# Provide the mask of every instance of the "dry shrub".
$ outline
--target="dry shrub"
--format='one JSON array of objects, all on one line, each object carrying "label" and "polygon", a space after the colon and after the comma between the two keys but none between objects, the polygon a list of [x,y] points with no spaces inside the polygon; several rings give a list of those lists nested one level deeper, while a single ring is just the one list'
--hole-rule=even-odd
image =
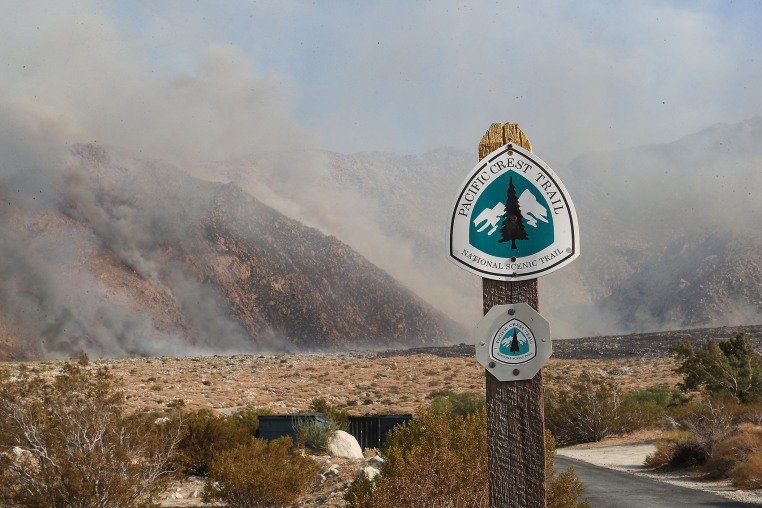
[{"label": "dry shrub", "polygon": [[313,481],[319,471],[319,465],[308,456],[303,456],[298,449],[294,448],[290,437],[283,437],[268,443],[263,440],[250,438],[247,443],[221,453],[210,462],[209,473],[203,496],[205,502],[220,501],[232,508],[271,508],[287,506],[293,503]]},{"label": "dry shrub", "polygon": [[729,475],[734,486],[744,489],[757,489],[762,488],[762,451],[758,450],[749,455],[744,462],[740,463],[730,470]]},{"label": "dry shrub", "polygon": [[737,429],[736,433],[726,438],[715,445],[711,455],[704,468],[711,477],[725,477],[733,468],[747,460],[749,456],[758,451],[762,450],[762,427],[756,426],[749,424],[742,424]]},{"label": "dry shrub", "polygon": [[377,507],[404,506],[412,508],[422,506],[443,508],[448,507],[488,507],[488,501],[486,413],[483,409],[472,415],[454,417],[427,408],[420,410],[416,418],[403,426],[399,426],[391,433],[387,442],[387,459],[372,496],[349,500],[352,507]]},{"label": "dry shrub", "polygon": [[556,391],[545,389],[545,408],[546,424],[558,441],[563,444],[586,442],[596,442],[611,434],[623,431],[626,420],[622,411],[623,397],[617,386],[604,377],[585,372],[577,378],[569,382],[566,388]]},{"label": "dry shrub", "polygon": [[[726,404],[710,399],[706,399],[700,403],[693,403],[680,406],[680,420],[674,422],[685,430],[678,432],[674,432],[657,442],[657,451],[646,458],[645,465],[652,467],[658,467],[667,466],[675,468],[695,467],[704,465],[712,455],[716,446],[723,441],[736,433],[734,422],[734,413]],[[721,467],[718,461],[715,467]]]},{"label": "dry shrub", "polygon": [[546,464],[545,471],[547,504],[547,508],[591,508],[590,503],[586,500],[580,502],[579,499],[584,491],[584,486],[582,482],[576,475],[572,466],[568,467],[567,471],[559,474],[554,474],[554,462],[556,446],[555,440],[552,434],[546,428],[545,433],[545,452]]},{"label": "dry shrub", "polygon": [[238,425],[234,419],[224,418],[206,409],[202,409],[183,416],[185,432],[179,444],[179,455],[180,466],[186,474],[207,476],[211,460],[220,453],[234,448],[248,442],[251,437],[247,425]]},{"label": "dry shrub", "polygon": [[646,456],[644,463],[645,466],[651,468],[657,468],[662,467],[668,464],[672,458],[675,449],[677,445],[676,443],[664,440],[660,440],[655,443],[656,450],[652,453]]},{"label": "dry shrub", "polygon": [[679,446],[683,446],[692,439],[692,435],[689,431],[673,430],[665,433],[660,439],[655,442],[655,446],[656,450],[651,454],[647,455],[644,461],[644,465],[651,468],[657,468],[666,466],[670,464]]},{"label": "dry shrub", "polygon": [[720,442],[734,433],[733,414],[724,403],[705,399],[694,414],[681,421],[682,427],[691,432],[693,436],[688,444],[696,449],[697,454],[702,456],[695,465],[701,465],[710,457],[715,446]]},{"label": "dry shrub", "polygon": [[[394,430],[387,443],[387,460],[374,485],[364,474],[359,476],[344,497],[349,508],[386,508],[392,506],[439,508],[486,508],[489,504],[489,491],[487,453],[486,410],[482,408],[470,414],[454,416],[440,408],[429,407],[418,411],[416,419]],[[561,475],[553,476],[555,442],[549,431],[545,431],[546,473],[548,504],[549,508],[589,508],[588,502],[577,502],[584,488],[571,468]]]},{"label": "dry shrub", "polygon": [[3,378],[0,382],[0,434],[3,448],[17,447],[17,453],[0,453],[0,499],[2,506],[71,507],[143,506],[152,501],[173,473],[171,463],[180,434],[180,426],[175,422],[155,423],[154,418],[143,415],[126,415],[123,406],[123,398],[112,375],[106,370],[90,370],[68,363],[51,385],[22,371],[17,379]]},{"label": "dry shrub", "polygon": [[582,502],[578,501],[584,490],[584,486],[582,482],[576,475],[572,466],[568,466],[568,470],[554,477],[548,486],[547,493],[547,508],[592,508],[586,500]]},{"label": "dry shrub", "polygon": [[741,404],[729,402],[725,404],[726,410],[730,411],[733,415],[733,421],[740,423],[750,423],[755,425],[762,426],[762,403],[758,402]]}]

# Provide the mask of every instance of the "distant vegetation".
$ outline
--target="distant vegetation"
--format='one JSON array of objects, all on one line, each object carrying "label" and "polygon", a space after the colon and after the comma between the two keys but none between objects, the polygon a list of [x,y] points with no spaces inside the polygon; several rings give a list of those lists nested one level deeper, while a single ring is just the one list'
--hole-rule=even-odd
[{"label": "distant vegetation", "polygon": [[545,406],[546,426],[553,434],[561,445],[585,442],[597,442],[610,435],[619,435],[645,428],[655,428],[664,424],[666,415],[674,408],[681,406],[688,400],[682,393],[663,383],[625,393],[607,377],[585,372],[577,378],[568,380],[565,388],[554,390],[545,388]]},{"label": "distant vegetation", "polygon": [[704,346],[696,348],[686,341],[672,348],[681,363],[676,371],[685,377],[681,387],[686,390],[702,390],[707,394],[728,401],[747,403],[762,401],[762,359],[744,333],[741,333],[725,341],[708,340]]},{"label": "distant vegetation", "polygon": [[685,342],[673,348],[680,363],[676,371],[684,376],[681,386],[685,391],[698,390],[696,397],[670,416],[674,429],[657,443],[657,451],[647,458],[647,465],[654,467],[701,467],[708,477],[729,478],[736,487],[748,489],[762,488],[762,358],[745,335],[741,333],[725,341],[708,340],[703,346],[696,348]]},{"label": "distant vegetation", "polygon": [[663,437],[657,441],[656,451],[645,460],[648,467],[701,468],[710,478],[730,478],[738,488],[762,488],[762,358],[745,335],[740,333],[725,341],[708,340],[698,348],[686,341],[671,348],[678,361],[676,372],[684,377],[676,390],[663,383],[625,393],[605,376],[587,373],[565,382],[565,387],[557,390],[545,389],[546,426],[562,444],[599,441],[607,436],[627,433],[646,428],[665,429]]}]

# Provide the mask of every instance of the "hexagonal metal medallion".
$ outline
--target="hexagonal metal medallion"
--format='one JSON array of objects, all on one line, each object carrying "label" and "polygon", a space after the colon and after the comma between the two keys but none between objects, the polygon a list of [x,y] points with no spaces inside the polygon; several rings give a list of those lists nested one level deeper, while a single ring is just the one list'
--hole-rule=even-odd
[{"label": "hexagonal metal medallion", "polygon": [[477,361],[500,381],[509,381],[528,380],[535,376],[552,354],[552,343],[549,323],[529,305],[525,303],[494,306],[477,325],[474,332]]}]

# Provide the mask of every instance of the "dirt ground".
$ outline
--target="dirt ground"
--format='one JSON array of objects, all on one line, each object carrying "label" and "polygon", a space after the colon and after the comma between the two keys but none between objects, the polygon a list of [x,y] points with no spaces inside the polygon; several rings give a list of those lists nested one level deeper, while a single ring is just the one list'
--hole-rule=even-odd
[{"label": "dirt ground", "polygon": [[[160,410],[180,403],[187,409],[209,408],[228,411],[243,407],[266,408],[284,414],[308,410],[310,402],[314,397],[323,397],[333,405],[345,405],[351,414],[409,413],[425,402],[433,391],[448,389],[455,391],[484,391],[484,369],[471,357],[445,357],[428,354],[379,357],[372,353],[350,353],[346,354],[281,355],[243,355],[200,357],[163,357],[90,360],[89,368],[107,367],[121,382],[129,408]],[[623,390],[663,383],[673,386],[680,380],[673,372],[675,365],[673,358],[620,359],[550,360],[543,370],[545,385],[553,388],[586,370],[609,377]],[[53,376],[59,372],[64,361],[26,362],[28,368],[45,376]],[[1,369],[18,369],[18,363],[1,363]]]}]

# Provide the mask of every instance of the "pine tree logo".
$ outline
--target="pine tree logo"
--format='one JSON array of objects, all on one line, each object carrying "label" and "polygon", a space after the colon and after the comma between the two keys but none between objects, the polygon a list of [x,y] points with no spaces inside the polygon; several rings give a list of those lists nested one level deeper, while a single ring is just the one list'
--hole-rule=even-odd
[{"label": "pine tree logo", "polygon": [[550,207],[542,192],[535,187],[532,182],[519,173],[508,171],[495,179],[484,189],[474,205],[469,227],[469,245],[487,255],[502,259],[514,257],[519,258],[533,255],[549,247],[554,242],[554,222]]},{"label": "pine tree logo", "polygon": [[520,348],[517,334],[518,332],[515,328],[513,331],[513,337],[510,346],[509,351],[515,355],[516,354],[520,351]]},{"label": "pine tree logo", "polygon": [[517,250],[516,240],[529,240],[523,221],[523,218],[519,202],[513,182],[512,176],[509,181],[506,204],[503,216],[504,219],[500,228],[501,237],[498,241],[501,243],[511,241],[511,250]]}]

